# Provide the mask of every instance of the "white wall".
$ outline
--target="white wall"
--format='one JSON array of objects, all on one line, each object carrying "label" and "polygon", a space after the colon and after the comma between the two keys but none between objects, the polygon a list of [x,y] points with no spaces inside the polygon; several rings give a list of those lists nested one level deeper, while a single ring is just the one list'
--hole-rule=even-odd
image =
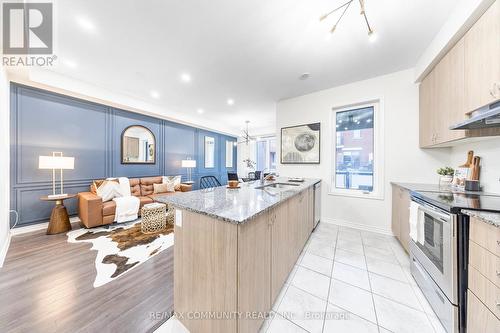
[{"label": "white wall", "polygon": [[415,76],[417,81],[420,82],[456,43],[470,28],[491,5],[496,0],[459,0],[450,15],[432,41],[420,57],[415,67]]},{"label": "white wall", "polygon": [[[247,145],[243,143],[238,145],[237,150],[237,172],[240,177],[246,177],[250,171],[251,172],[255,171],[255,169],[251,169],[247,168],[246,164],[242,161],[248,158],[256,163],[256,141],[251,141]],[[239,142],[243,140],[241,137],[237,139]]]},{"label": "white wall", "polygon": [[485,192],[500,194],[500,138],[496,137],[497,138],[488,138],[483,141],[459,145],[452,148],[451,159],[451,166],[455,167],[462,164],[466,161],[466,155],[469,150],[473,150],[476,155],[481,157],[480,183],[481,183]]},{"label": "white wall", "polygon": [[3,66],[0,70],[0,157],[1,155],[0,162],[0,268],[2,265],[10,240],[9,211],[9,165],[10,161],[9,148],[9,85]]},{"label": "white wall", "polygon": [[[450,164],[450,148],[421,150],[418,145],[418,86],[414,84],[414,69],[398,72],[281,101],[277,105],[277,132],[282,127],[321,121],[321,164],[304,166],[278,165],[278,172],[284,176],[320,177],[323,181],[322,194],[322,220],[380,232],[390,233],[391,215],[391,189],[390,182],[396,181],[405,182],[436,183],[438,179],[435,171],[438,167]],[[383,102],[385,116],[384,127],[385,154],[384,159],[385,181],[383,200],[335,196],[328,194],[331,176],[330,167],[332,153],[330,116],[333,107],[369,101],[379,97]]]}]

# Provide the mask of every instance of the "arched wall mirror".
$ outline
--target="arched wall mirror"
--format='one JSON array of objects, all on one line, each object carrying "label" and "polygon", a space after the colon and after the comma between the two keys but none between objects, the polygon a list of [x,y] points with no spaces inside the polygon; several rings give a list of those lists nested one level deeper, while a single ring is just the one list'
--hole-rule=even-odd
[{"label": "arched wall mirror", "polygon": [[128,126],[123,132],[122,137],[121,146],[122,164],[155,164],[156,154],[155,138],[152,132],[146,127],[138,125]]}]

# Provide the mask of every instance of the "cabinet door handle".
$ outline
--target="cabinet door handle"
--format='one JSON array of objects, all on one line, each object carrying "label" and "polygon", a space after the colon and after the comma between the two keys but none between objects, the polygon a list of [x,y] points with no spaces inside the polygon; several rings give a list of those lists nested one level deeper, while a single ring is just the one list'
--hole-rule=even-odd
[{"label": "cabinet door handle", "polygon": [[497,82],[493,83],[491,88],[490,90],[490,94],[493,98],[497,98]]}]

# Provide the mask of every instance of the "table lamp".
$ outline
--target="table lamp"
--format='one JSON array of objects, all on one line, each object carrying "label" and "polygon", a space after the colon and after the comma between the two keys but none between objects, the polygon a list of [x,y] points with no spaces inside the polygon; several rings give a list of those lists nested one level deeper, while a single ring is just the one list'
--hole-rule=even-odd
[{"label": "table lamp", "polygon": [[[52,180],[53,194],[48,196],[49,198],[53,198],[64,197],[68,195],[64,193],[63,184],[63,169],[74,169],[74,157],[65,157],[62,152],[53,152],[51,156],[39,156],[39,169],[52,169]],[[56,179],[56,169],[60,169],[60,194],[56,194],[55,185]]]},{"label": "table lamp", "polygon": [[188,181],[191,182],[192,182],[191,176],[192,178],[192,173],[191,169],[196,167],[196,160],[188,159],[181,161],[181,165],[183,168],[187,168],[188,174]]}]

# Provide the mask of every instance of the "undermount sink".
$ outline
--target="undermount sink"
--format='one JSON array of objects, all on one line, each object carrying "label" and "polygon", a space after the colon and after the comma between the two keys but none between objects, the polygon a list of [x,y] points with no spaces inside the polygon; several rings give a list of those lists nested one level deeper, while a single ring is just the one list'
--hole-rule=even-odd
[{"label": "undermount sink", "polygon": [[272,188],[279,189],[287,189],[299,186],[299,184],[287,183],[272,183],[270,184],[264,185],[257,187],[254,188],[259,189]]}]

